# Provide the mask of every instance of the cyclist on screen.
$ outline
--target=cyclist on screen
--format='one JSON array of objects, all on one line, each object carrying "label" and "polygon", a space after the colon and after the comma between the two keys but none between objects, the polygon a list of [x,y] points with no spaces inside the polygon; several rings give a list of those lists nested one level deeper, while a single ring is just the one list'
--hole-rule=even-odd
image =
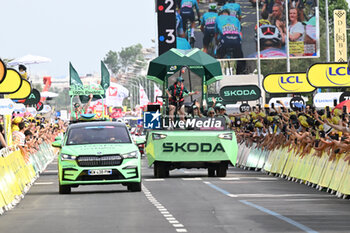
[{"label": "cyclist on screen", "polygon": [[241,21],[242,16],[240,4],[236,3],[235,4],[235,0],[228,0],[228,3],[225,4],[221,9],[221,10],[225,10],[226,9],[230,11],[230,15],[235,17],[239,19]]},{"label": "cyclist on screen", "polygon": [[218,42],[217,51],[217,58],[225,58],[229,49],[232,51],[232,56],[229,58],[242,58],[243,56],[242,48],[241,43],[241,25],[239,20],[235,17],[229,15],[231,11],[227,10],[228,9],[220,11],[219,15],[216,19],[216,38]]},{"label": "cyclist on screen", "polygon": [[194,42],[195,40],[194,32],[195,24],[195,20],[194,9],[192,8],[196,8],[197,16],[198,16],[198,20],[200,19],[200,15],[199,8],[197,0],[182,0],[181,3],[180,14],[183,20],[183,28],[187,29],[187,21],[190,21],[191,23],[191,42]]},{"label": "cyclist on screen", "polygon": [[183,23],[181,15],[177,12],[176,13],[176,33],[177,37],[185,37],[184,31],[183,28]]},{"label": "cyclist on screen", "polygon": [[208,51],[208,47],[215,35],[215,28],[216,24],[215,24],[217,16],[218,16],[217,11],[217,5],[216,3],[213,3],[209,4],[209,10],[203,16],[201,20],[201,31],[202,31],[204,35],[203,40],[203,52],[207,53]]}]

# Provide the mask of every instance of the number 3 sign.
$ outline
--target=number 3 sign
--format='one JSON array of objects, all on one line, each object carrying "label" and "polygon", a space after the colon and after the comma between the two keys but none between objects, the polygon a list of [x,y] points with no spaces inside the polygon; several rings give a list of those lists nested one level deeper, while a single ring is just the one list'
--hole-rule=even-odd
[{"label": "number 3 sign", "polygon": [[174,0],[157,0],[158,25],[158,55],[160,55],[166,52],[172,48],[176,48],[176,24],[175,5]]}]

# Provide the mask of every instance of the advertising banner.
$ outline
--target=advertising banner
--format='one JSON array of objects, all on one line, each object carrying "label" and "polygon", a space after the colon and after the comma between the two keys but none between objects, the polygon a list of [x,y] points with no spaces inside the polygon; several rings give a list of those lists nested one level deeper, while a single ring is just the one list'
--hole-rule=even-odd
[{"label": "advertising banner", "polygon": [[123,106],[123,102],[124,98],[128,97],[129,93],[129,91],[123,86],[119,84],[111,82],[106,92],[106,103],[104,103],[108,106],[119,107]]},{"label": "advertising banner", "polygon": [[307,78],[310,84],[315,87],[320,88],[343,87],[350,87],[350,72],[347,63],[316,63],[309,67],[307,74]]},{"label": "advertising banner", "polygon": [[263,87],[266,92],[271,93],[287,93],[285,94],[292,93],[290,94],[297,93],[307,93],[311,92],[315,90],[315,87],[312,86],[308,83],[306,73],[277,73],[275,74],[270,74],[265,77],[263,81]]},{"label": "advertising banner", "polygon": [[220,89],[220,95],[223,100],[229,102],[246,101],[250,101],[259,99],[261,96],[261,91],[259,87],[255,85],[243,85],[241,86],[225,86]]},{"label": "advertising banner", "polygon": [[314,96],[313,101],[314,106],[317,108],[324,108],[327,106],[333,107],[334,103],[334,100],[336,100],[338,104],[339,103],[339,99],[342,94],[342,92],[332,92],[328,93],[318,93]]},{"label": "advertising banner", "polygon": [[346,22],[346,11],[344,10],[334,10],[333,14],[334,24],[334,46],[335,62],[346,62],[347,60],[347,43]]},{"label": "advertising banner", "polygon": [[3,115],[11,115],[14,110],[15,104],[11,99],[0,99],[0,114]]}]

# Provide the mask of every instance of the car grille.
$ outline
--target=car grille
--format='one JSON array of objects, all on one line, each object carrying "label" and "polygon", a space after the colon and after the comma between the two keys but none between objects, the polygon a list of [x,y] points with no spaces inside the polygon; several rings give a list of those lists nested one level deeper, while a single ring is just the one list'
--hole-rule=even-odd
[{"label": "car grille", "polygon": [[89,155],[85,156],[80,156],[77,158],[77,162],[80,167],[89,167],[108,166],[116,166],[121,164],[122,162],[122,157],[119,155],[108,155],[100,156]]}]

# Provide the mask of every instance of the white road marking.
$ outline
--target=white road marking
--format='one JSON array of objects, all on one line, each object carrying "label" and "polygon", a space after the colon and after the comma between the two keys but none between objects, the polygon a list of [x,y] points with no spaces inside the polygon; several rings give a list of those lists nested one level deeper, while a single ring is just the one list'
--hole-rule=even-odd
[{"label": "white road marking", "polygon": [[44,173],[58,173],[58,170],[45,170]]},{"label": "white road marking", "polygon": [[220,178],[220,180],[230,180],[228,181],[236,180],[240,180],[240,178],[236,177],[223,177],[225,178]]},{"label": "white road marking", "polygon": [[[171,214],[167,210],[163,205],[159,203],[149,190],[143,185],[142,184],[142,189],[144,193],[147,198],[160,212],[176,230],[178,232],[187,232],[187,229],[183,227],[185,226],[183,224],[179,223],[179,221]],[[179,228],[180,227],[182,228]]]},{"label": "white road marking", "polygon": [[282,197],[322,197],[320,196],[324,197],[326,195],[320,194],[234,194],[238,197],[265,197],[269,198]]},{"label": "white road marking", "polygon": [[54,183],[55,182],[37,182],[33,184],[37,185],[50,185]]},{"label": "white road marking", "polygon": [[182,178],[182,180],[187,181],[195,181],[202,180],[202,178]]},{"label": "white road marking", "polygon": [[153,182],[159,181],[163,181],[165,180],[161,178],[159,179],[144,179],[144,181]]},{"label": "white road marking", "polygon": [[178,232],[187,232],[187,230],[185,229],[180,228],[175,230]]},{"label": "white road marking", "polygon": [[281,180],[279,178],[275,178],[263,177],[259,177],[256,179],[265,181],[274,180]]},{"label": "white road marking", "polygon": [[227,194],[227,196],[232,197],[239,197],[237,195],[231,194]]},{"label": "white road marking", "polygon": [[184,227],[184,225],[182,224],[174,224],[172,225],[176,228],[180,227]]}]

